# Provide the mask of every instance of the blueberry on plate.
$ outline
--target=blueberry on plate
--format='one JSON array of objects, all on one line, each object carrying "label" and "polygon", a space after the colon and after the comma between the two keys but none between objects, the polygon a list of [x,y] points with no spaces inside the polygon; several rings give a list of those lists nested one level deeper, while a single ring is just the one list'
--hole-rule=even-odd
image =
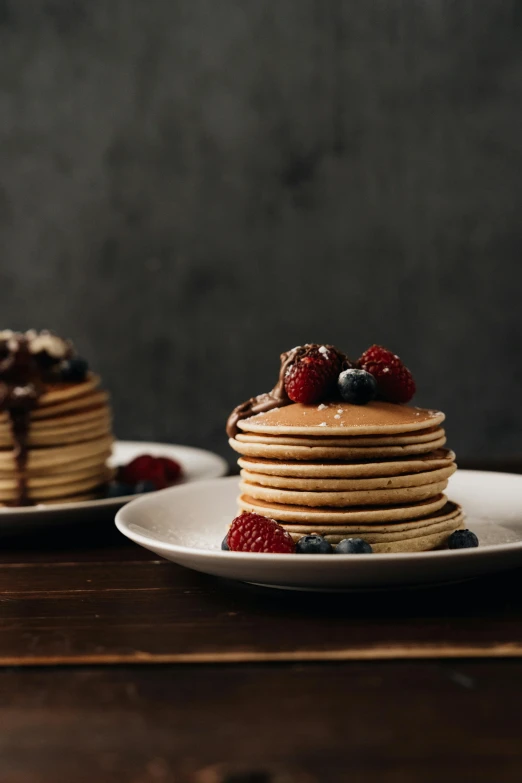
[{"label": "blueberry on plate", "polygon": [[347,538],[340,541],[335,548],[335,553],[340,554],[370,554],[374,552],[370,544],[360,538]]},{"label": "blueberry on plate", "polygon": [[137,482],[134,486],[133,490],[134,494],[139,494],[151,492],[156,491],[156,486],[153,481],[149,480],[144,480]]},{"label": "blueberry on plate", "polygon": [[221,544],[221,549],[225,551],[230,551],[230,549],[228,543],[228,533],[224,538]]},{"label": "blueberry on plate", "polygon": [[106,491],[106,498],[116,498],[133,495],[135,491],[135,487],[133,485],[122,482],[117,481],[113,481],[107,486]]},{"label": "blueberry on plate", "polygon": [[362,405],[366,404],[375,398],[377,394],[377,383],[374,376],[365,370],[352,368],[341,372],[338,379],[338,386],[339,392],[343,400],[350,403],[358,405]]},{"label": "blueberry on plate", "polygon": [[88,364],[86,360],[78,357],[74,357],[63,361],[60,366],[60,377],[63,382],[81,382],[85,380],[88,370]]},{"label": "blueberry on plate", "polygon": [[479,546],[478,536],[468,529],[460,529],[453,532],[449,537],[447,542],[450,549],[456,549],[475,548]]},{"label": "blueberry on plate", "polygon": [[323,537],[316,534],[302,536],[297,542],[295,548],[295,554],[329,554],[333,551],[330,543]]}]

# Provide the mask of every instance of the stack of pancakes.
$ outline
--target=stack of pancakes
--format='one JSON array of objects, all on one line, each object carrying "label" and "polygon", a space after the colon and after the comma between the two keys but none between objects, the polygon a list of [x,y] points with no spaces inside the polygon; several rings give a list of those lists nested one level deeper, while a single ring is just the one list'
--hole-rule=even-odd
[{"label": "stack of pancakes", "polygon": [[16,450],[8,411],[0,412],[0,504],[18,505],[22,493],[31,503],[52,503],[90,499],[100,494],[99,489],[112,477],[107,462],[112,446],[111,413],[107,393],[99,389],[100,378],[90,372],[84,381],[73,383],[55,383],[47,385],[30,415],[26,438],[27,451],[22,469],[16,459]]},{"label": "stack of pancakes", "polygon": [[443,448],[447,438],[441,425],[445,418],[442,412],[383,402],[372,402],[361,407],[340,401],[317,405],[290,404],[238,421],[239,432],[229,441],[232,448],[240,454],[241,480],[240,509],[259,513],[275,519],[287,529],[295,540],[306,534],[319,533],[335,544],[344,538],[359,537],[370,543],[375,552],[420,551],[433,549],[443,544],[453,531],[463,527],[463,515],[459,506],[448,500],[444,493],[449,478],[456,470],[454,453]]}]

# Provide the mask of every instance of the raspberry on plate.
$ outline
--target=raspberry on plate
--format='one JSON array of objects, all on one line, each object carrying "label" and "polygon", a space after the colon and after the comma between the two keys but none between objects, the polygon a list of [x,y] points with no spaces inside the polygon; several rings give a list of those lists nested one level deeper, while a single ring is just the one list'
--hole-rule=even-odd
[{"label": "raspberry on plate", "polygon": [[181,475],[182,471],[181,465],[174,460],[164,457],[156,457],[146,454],[137,457],[126,465],[120,467],[118,471],[118,480],[123,483],[132,485],[136,485],[140,482],[152,482],[156,490],[162,489],[167,487],[174,483]]},{"label": "raspberry on plate", "polygon": [[243,512],[232,521],[226,539],[230,551],[274,553],[288,554],[294,552],[294,543],[289,533],[280,525],[276,521],[258,514],[249,512]]},{"label": "raspberry on plate", "polygon": [[294,402],[306,404],[311,404],[325,399],[334,387],[343,363],[342,355],[332,346],[311,344],[304,347],[305,351],[288,369],[285,376],[285,390],[289,398]]},{"label": "raspberry on plate", "polygon": [[389,365],[401,363],[400,358],[395,354],[382,346],[374,344],[363,353],[357,362],[357,366],[364,369],[366,364],[372,362],[383,362]]},{"label": "raspberry on plate", "polygon": [[166,479],[169,485],[173,483],[182,476],[182,468],[179,462],[167,457],[157,457],[156,459],[162,467],[165,479]]},{"label": "raspberry on plate", "polygon": [[416,389],[415,383],[412,375],[408,368],[400,362],[390,364],[383,362],[370,362],[365,364],[364,369],[375,377],[379,397],[389,402],[401,404],[409,402],[414,396]]}]

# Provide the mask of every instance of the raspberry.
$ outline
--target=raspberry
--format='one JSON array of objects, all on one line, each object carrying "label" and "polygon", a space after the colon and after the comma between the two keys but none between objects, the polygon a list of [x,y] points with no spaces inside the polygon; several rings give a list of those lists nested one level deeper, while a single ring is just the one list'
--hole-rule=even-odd
[{"label": "raspberry", "polygon": [[164,457],[157,457],[156,459],[162,467],[165,478],[169,484],[173,483],[180,478],[182,473],[182,469],[181,465],[177,461],[170,458]]},{"label": "raspberry", "polygon": [[283,527],[273,520],[255,513],[244,512],[237,517],[232,522],[227,535],[228,548],[232,551],[275,553],[282,553],[286,554],[294,552],[294,543],[291,536]]},{"label": "raspberry", "polygon": [[288,369],[285,376],[285,390],[289,398],[294,402],[310,404],[320,401],[325,398],[334,387],[345,358],[332,346],[323,346],[312,344],[303,347],[304,352]]},{"label": "raspberry", "polygon": [[119,468],[118,475],[118,481],[127,484],[135,485],[140,482],[151,481],[154,485],[155,489],[162,489],[167,487],[174,483],[181,475],[182,471],[181,465],[174,460],[164,457],[156,457],[146,454],[137,457],[126,465]]},{"label": "raspberry", "polygon": [[384,347],[374,344],[363,353],[357,362],[357,366],[365,369],[364,365],[370,362],[384,362],[390,365],[400,363],[399,357]]},{"label": "raspberry", "polygon": [[411,400],[415,393],[416,389],[414,380],[412,375],[408,368],[399,361],[395,361],[392,365],[385,362],[369,362],[364,365],[364,369],[376,378],[378,394],[380,398],[393,403],[405,403]]}]

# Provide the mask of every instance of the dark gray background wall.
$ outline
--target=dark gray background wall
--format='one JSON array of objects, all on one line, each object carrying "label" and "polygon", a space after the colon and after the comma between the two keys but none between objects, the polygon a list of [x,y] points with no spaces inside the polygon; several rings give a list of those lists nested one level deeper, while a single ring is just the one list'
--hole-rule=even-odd
[{"label": "dark gray background wall", "polygon": [[418,402],[446,410],[452,445],[465,456],[522,452],[521,357],[522,155],[522,3],[511,0],[367,0],[0,0],[0,321],[5,328],[50,327],[73,338],[112,389],[119,435],[200,444],[228,453],[223,427],[227,412],[241,399],[272,387],[281,351],[306,341],[334,342],[353,356],[373,341],[382,342],[401,354],[418,378]]}]

